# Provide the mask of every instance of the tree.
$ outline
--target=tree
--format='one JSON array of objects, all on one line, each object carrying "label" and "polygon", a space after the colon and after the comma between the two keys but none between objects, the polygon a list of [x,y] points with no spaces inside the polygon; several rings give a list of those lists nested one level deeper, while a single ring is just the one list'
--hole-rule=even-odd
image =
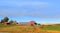
[{"label": "tree", "polygon": [[37,25],[37,23],[35,21],[35,25]]},{"label": "tree", "polygon": [[8,17],[4,17],[3,21],[6,22],[8,22],[9,18]]},{"label": "tree", "polygon": [[1,23],[3,23],[4,22],[2,18]]},{"label": "tree", "polygon": [[9,21],[11,25],[14,21],[12,20],[11,20]]},{"label": "tree", "polygon": [[6,22],[8,22],[9,18],[8,17],[4,17],[1,21],[1,23]]},{"label": "tree", "polygon": [[39,23],[38,25],[40,25]]}]

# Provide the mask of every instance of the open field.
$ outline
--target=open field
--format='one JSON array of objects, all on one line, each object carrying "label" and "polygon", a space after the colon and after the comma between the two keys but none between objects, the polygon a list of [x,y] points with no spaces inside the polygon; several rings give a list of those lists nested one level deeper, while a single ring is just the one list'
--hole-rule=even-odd
[{"label": "open field", "polygon": [[0,28],[0,31],[3,32],[15,33],[38,33],[42,30],[41,29],[37,27],[27,26],[12,26],[14,27],[10,27]]},{"label": "open field", "polygon": [[[59,32],[60,30],[59,30],[60,28],[58,30],[58,28],[51,27],[47,26],[42,28],[39,26],[1,26],[0,28],[0,32],[7,33],[56,33],[60,33],[60,32]],[[46,28],[47,28],[47,29],[46,30]]]},{"label": "open field", "polygon": [[45,30],[51,30],[56,31],[60,31],[60,26],[43,26],[42,29]]}]

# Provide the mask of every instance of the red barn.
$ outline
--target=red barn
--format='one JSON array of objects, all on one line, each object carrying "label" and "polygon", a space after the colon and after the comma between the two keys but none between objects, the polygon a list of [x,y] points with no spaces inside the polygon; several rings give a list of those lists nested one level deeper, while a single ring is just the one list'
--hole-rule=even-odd
[{"label": "red barn", "polygon": [[11,23],[7,22],[3,22],[2,24],[6,25]]},{"label": "red barn", "polygon": [[29,24],[31,25],[35,25],[35,21],[30,21]]}]

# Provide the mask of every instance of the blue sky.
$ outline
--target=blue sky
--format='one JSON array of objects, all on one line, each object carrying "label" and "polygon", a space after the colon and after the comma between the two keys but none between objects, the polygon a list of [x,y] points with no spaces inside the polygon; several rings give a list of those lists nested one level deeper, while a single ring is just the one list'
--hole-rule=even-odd
[{"label": "blue sky", "polygon": [[0,19],[1,19],[6,16],[7,16],[11,19],[19,21],[18,22],[24,21],[28,22],[27,21],[33,20],[39,23],[60,23],[60,0],[0,0]]}]

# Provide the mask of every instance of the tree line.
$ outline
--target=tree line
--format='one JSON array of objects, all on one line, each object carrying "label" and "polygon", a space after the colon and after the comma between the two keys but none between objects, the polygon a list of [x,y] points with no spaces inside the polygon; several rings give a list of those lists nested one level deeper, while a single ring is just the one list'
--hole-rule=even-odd
[{"label": "tree line", "polygon": [[[12,20],[9,21],[9,18],[7,17],[3,17],[5,18],[1,19],[0,23],[3,23],[8,22],[8,20],[11,25],[14,21]],[[16,22],[17,21],[15,21],[15,22]]]}]

